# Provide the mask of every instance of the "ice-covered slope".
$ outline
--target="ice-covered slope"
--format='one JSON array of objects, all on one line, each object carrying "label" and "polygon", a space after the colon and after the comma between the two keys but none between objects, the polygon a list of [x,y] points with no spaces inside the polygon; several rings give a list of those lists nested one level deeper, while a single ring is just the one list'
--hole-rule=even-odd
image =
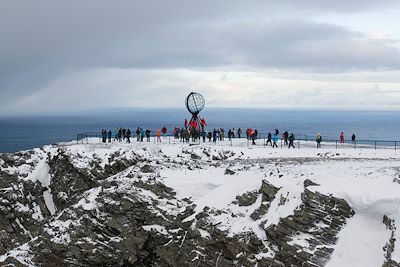
[{"label": "ice-covered slope", "polygon": [[100,266],[339,266],[400,266],[400,156],[398,151],[365,149],[315,149],[309,147],[298,149],[247,148],[240,143],[212,145],[207,143],[199,146],[177,144],[98,144],[96,139],[89,144],[64,144],[12,154],[0,154],[0,264],[12,266]]}]

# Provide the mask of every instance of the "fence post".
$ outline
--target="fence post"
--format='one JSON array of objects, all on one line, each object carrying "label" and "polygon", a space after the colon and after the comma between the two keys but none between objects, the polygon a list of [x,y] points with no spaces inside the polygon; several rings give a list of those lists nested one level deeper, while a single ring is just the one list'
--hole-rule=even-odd
[{"label": "fence post", "polygon": [[281,138],[281,150],[283,146],[283,140]]},{"label": "fence post", "polygon": [[300,149],[300,140],[298,140],[298,149]]},{"label": "fence post", "polygon": [[397,150],[397,141],[395,141],[395,150]]},{"label": "fence post", "polygon": [[170,134],[168,137],[169,143],[170,145]]},{"label": "fence post", "polygon": [[377,141],[375,141],[375,150],[377,147]]},{"label": "fence post", "polygon": [[264,137],[263,142],[264,149],[266,147],[266,143],[264,142],[266,142]]},{"label": "fence post", "polygon": [[336,145],[336,150],[338,147],[338,141],[337,140],[335,141]]},{"label": "fence post", "polygon": [[356,150],[356,141],[354,141],[354,147]]}]

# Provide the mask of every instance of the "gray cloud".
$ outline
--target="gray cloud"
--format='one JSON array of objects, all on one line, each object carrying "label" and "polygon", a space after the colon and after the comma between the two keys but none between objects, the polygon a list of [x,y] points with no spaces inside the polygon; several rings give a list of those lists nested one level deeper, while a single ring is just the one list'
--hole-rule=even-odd
[{"label": "gray cloud", "polygon": [[183,68],[202,69],[235,66],[258,69],[292,69],[319,72],[361,70],[400,69],[400,48],[394,45],[395,40],[370,40],[363,34],[341,26],[319,23],[304,18],[325,14],[355,13],[399,7],[399,0],[320,1],[316,0],[296,1],[255,1],[250,3],[241,1],[200,1],[196,2],[180,1],[41,1],[24,2],[17,1],[2,1],[0,8],[0,104],[17,99],[24,93],[44,88],[53,80],[82,70],[96,68],[135,68],[139,69],[166,68]]}]

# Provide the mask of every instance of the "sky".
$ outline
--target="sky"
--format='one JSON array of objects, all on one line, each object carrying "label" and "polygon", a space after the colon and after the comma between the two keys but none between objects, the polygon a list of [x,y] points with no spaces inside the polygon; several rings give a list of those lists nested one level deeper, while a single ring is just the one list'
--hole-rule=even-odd
[{"label": "sky", "polygon": [[0,5],[0,115],[49,112],[72,112],[107,108],[154,107],[182,107],[187,94],[194,90],[204,95],[207,107],[286,108],[373,110],[400,110],[400,2],[396,0],[348,0],[324,1],[316,0],[208,1],[190,1],[80,0],[41,1],[1,0]]}]

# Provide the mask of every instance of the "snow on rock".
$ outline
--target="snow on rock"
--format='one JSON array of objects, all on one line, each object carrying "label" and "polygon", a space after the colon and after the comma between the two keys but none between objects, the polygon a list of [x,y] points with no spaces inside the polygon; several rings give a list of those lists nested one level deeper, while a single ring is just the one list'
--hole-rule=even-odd
[{"label": "snow on rock", "polygon": [[97,139],[90,139],[88,144],[67,143],[11,154],[0,154],[0,263],[25,266],[74,265],[120,266],[135,265],[147,266],[188,265],[213,266],[217,263],[226,266],[371,266],[398,266],[400,259],[400,155],[394,150],[351,149],[345,146],[335,149],[327,144],[323,149],[315,149],[312,142],[299,149],[290,150],[247,146],[246,139],[190,146],[171,139],[169,143],[126,143],[99,144]]}]

